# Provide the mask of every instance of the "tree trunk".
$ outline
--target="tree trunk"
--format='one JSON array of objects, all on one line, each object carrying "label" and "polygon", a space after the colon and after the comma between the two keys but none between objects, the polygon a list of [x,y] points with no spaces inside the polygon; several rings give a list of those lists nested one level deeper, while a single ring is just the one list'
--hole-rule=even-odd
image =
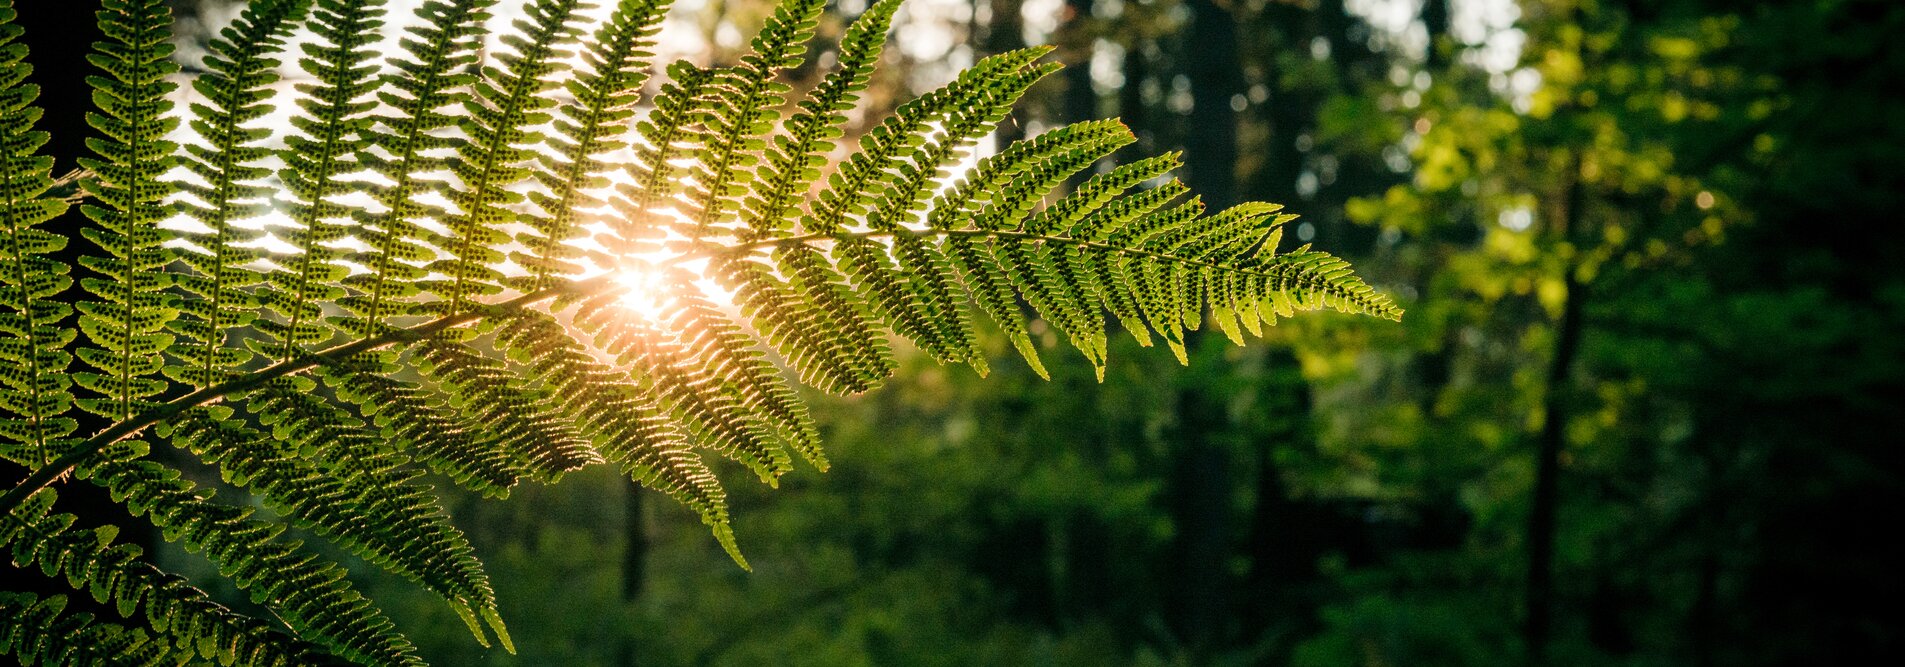
[{"label": "tree trunk", "polygon": [[1165,565],[1175,580],[1173,613],[1175,630],[1181,641],[1197,655],[1205,655],[1222,636],[1219,631],[1227,619],[1230,578],[1227,574],[1231,490],[1228,453],[1210,436],[1223,430],[1228,419],[1221,404],[1205,392],[1195,387],[1182,390],[1178,396],[1173,518],[1177,528],[1176,558]]},{"label": "tree trunk", "polygon": [[[1584,327],[1582,313],[1587,296],[1587,286],[1579,281],[1576,263],[1569,261],[1563,277],[1563,310],[1556,324],[1557,338],[1544,386],[1543,410],[1544,420],[1538,439],[1536,477],[1528,528],[1526,619],[1524,637],[1530,662],[1536,664],[1545,663],[1551,632],[1553,605],[1553,565],[1559,501],[1560,458],[1566,444],[1567,400]],[[1563,204],[1564,215],[1556,223],[1562,241],[1571,240],[1580,224],[1583,193],[1580,178],[1581,158],[1577,150],[1571,163]]]},{"label": "tree trunk", "polygon": [[1189,116],[1189,130],[1184,138],[1188,176],[1186,180],[1201,196],[1212,212],[1238,203],[1235,170],[1237,159],[1237,113],[1232,106],[1232,99],[1243,92],[1243,79],[1234,17],[1227,8],[1218,6],[1214,0],[1190,0],[1192,20],[1186,39],[1185,69],[1190,82],[1193,104]]},{"label": "tree trunk", "polygon": [[[1020,3],[1015,0],[976,0],[980,2],[987,2],[990,16],[984,28],[983,37],[977,45],[981,55],[1004,53],[1024,47],[1023,31]],[[1002,148],[1024,137],[1024,118],[1022,112],[1015,107],[998,123],[995,135],[998,147]]]}]

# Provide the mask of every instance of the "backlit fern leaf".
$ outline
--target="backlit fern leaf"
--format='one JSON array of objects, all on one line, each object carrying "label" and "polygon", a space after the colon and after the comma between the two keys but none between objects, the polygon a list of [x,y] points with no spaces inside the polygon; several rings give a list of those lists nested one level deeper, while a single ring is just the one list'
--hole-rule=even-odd
[{"label": "backlit fern leaf", "polygon": [[200,389],[228,379],[251,357],[246,349],[228,344],[231,336],[249,325],[257,305],[249,289],[263,279],[249,265],[261,256],[254,246],[260,235],[255,228],[235,223],[269,212],[269,190],[257,182],[269,172],[258,164],[271,154],[261,143],[269,131],[248,126],[269,113],[270,86],[276,81],[274,52],[307,10],[310,0],[282,0],[252,5],[212,46],[213,55],[206,62],[207,73],[192,82],[207,103],[196,107],[191,127],[205,142],[186,146],[183,163],[196,179],[177,184],[180,191],[191,196],[179,208],[205,229],[178,233],[194,247],[178,256],[191,271],[175,274],[174,283],[189,295],[179,302],[180,317],[169,324],[187,342],[179,362],[165,369],[173,379]]},{"label": "backlit fern leaf", "polygon": [[[0,546],[4,546],[17,567],[38,567],[45,575],[61,577],[102,604],[111,605],[124,619],[137,621],[166,637],[165,644],[227,664],[307,664],[313,660],[309,646],[285,639],[269,627],[212,602],[182,579],[137,560],[141,551],[135,546],[112,543],[117,531],[111,526],[83,531],[72,527],[74,515],[51,513],[54,496],[49,490],[34,497],[9,516],[0,519]],[[362,643],[335,648],[341,655],[366,664],[394,665],[419,664],[407,642],[393,634],[387,622],[352,591],[338,584],[343,572],[334,569],[313,578],[308,575],[295,581],[296,588],[273,590],[287,616],[308,622],[313,629],[327,630],[320,635],[358,637]],[[273,564],[273,556],[289,550],[281,545],[257,550],[256,560]],[[246,580],[261,564],[252,564],[234,574],[234,579]]]},{"label": "backlit fern leaf", "polygon": [[67,202],[50,196],[52,159],[37,153],[49,136],[32,128],[43,112],[32,105],[38,95],[38,87],[25,81],[32,70],[25,62],[26,46],[17,41],[23,31],[12,23],[17,13],[10,0],[0,0],[0,449],[0,456],[36,465],[46,465],[78,424],[69,414],[73,399],[66,370],[72,358],[64,348],[76,337],[75,331],[60,324],[72,314],[71,306],[55,298],[71,285],[70,268],[53,255],[67,245],[68,239],[38,227],[67,211]]},{"label": "backlit fern leaf", "polygon": [[153,667],[174,663],[173,652],[166,644],[154,640],[142,629],[128,628],[109,622],[96,620],[87,613],[64,614],[66,599],[60,595],[42,599],[30,594],[0,592],[0,632],[0,655],[12,655],[24,666],[109,665],[135,667]]},{"label": "backlit fern leaf", "polygon": [[[773,485],[799,456],[824,468],[817,428],[789,378],[834,394],[875,389],[898,365],[889,334],[940,360],[987,370],[975,323],[988,318],[1041,376],[1037,317],[1102,370],[1112,320],[1146,346],[1160,338],[1183,360],[1188,338],[1208,323],[1237,343],[1301,309],[1399,317],[1401,312],[1332,256],[1305,247],[1283,253],[1279,207],[1249,203],[1212,214],[1170,175],[1177,155],[1143,159],[1077,179],[1134,137],[1116,120],[1075,123],[1017,142],[952,173],[1026,90],[1056,69],[1037,47],[993,56],[873,124],[848,151],[836,145],[883,49],[899,0],[876,1],[840,36],[838,65],[781,118],[791,88],[778,74],[800,66],[825,2],[788,0],[736,64],[672,63],[642,110],[654,36],[668,0],[621,0],[593,27],[585,0],[529,0],[526,19],[502,29],[494,61],[479,62],[475,46],[491,23],[488,0],[420,1],[384,76],[376,76],[386,0],[255,0],[216,41],[184,113],[169,107],[168,15],[161,0],[104,0],[93,161],[89,161],[84,298],[68,302],[69,269],[53,257],[71,240],[43,229],[67,207],[55,196],[11,2],[0,0],[0,360],[0,457],[33,468],[26,481],[0,497],[0,544],[122,611],[127,629],[59,614],[58,602],[0,596],[0,650],[33,659],[207,659],[233,664],[418,663],[409,645],[331,564],[282,539],[283,526],[217,502],[145,449],[169,441],[293,523],[445,598],[479,641],[510,645],[487,576],[420,476],[426,468],[488,496],[603,460],[694,511],[739,564],[726,493],[703,456],[727,457]],[[209,559],[285,625],[243,619],[89,531],[74,531],[43,489],[69,473],[109,489],[117,502]],[[292,25],[310,28],[294,66],[305,79],[293,101],[275,100],[274,71]],[[261,124],[272,105],[294,107],[283,150],[268,151]],[[76,438],[76,408],[111,421],[99,434]],[[68,346],[83,333],[82,372],[69,375]],[[199,141],[179,149],[168,138],[182,120]],[[188,230],[157,226],[175,210],[197,224]],[[284,199],[271,201],[273,157]],[[260,248],[272,237],[291,246],[279,254]]]},{"label": "backlit fern leaf", "polygon": [[171,254],[161,246],[167,236],[157,225],[171,213],[163,198],[169,188],[159,180],[174,159],[175,144],[163,138],[180,122],[166,113],[173,107],[167,96],[176,86],[165,79],[179,68],[169,60],[173,47],[168,43],[170,12],[162,0],[105,0],[97,16],[107,39],[89,60],[105,74],[89,79],[101,108],[87,118],[104,137],[87,142],[99,157],[81,159],[81,164],[99,176],[86,182],[95,203],[80,207],[95,224],[83,233],[103,254],[82,255],[79,263],[99,276],[79,281],[96,301],[80,301],[78,325],[92,345],[78,349],[77,357],[94,371],[73,373],[74,382],[97,396],[78,399],[78,406],[97,415],[121,421],[142,411],[167,388],[159,373],[172,336],[163,333],[166,322],[176,315],[163,290],[170,283],[163,269]]},{"label": "backlit fern leaf", "polygon": [[[168,541],[180,543],[189,551],[201,553],[258,602],[272,609],[276,615],[306,627],[310,636],[334,652],[368,662],[412,662],[409,649],[392,631],[390,623],[352,589],[339,566],[298,551],[296,543],[277,539],[284,526],[250,520],[251,509],[210,503],[210,493],[200,493],[179,472],[147,459],[143,443],[118,443],[103,453],[101,460],[78,473],[110,491],[133,515],[145,515]],[[230,637],[212,636],[199,647],[205,658],[220,658],[209,651],[212,646],[223,652],[257,654],[273,648],[283,637],[237,635]],[[271,466],[272,456],[253,454],[248,462],[228,461],[224,468],[242,476],[246,467]],[[225,424],[205,424],[214,418],[207,416],[181,422],[175,430],[181,435],[195,428],[233,428]],[[239,432],[237,447],[257,446],[256,434]],[[295,664],[312,658],[288,652],[280,660]]]}]

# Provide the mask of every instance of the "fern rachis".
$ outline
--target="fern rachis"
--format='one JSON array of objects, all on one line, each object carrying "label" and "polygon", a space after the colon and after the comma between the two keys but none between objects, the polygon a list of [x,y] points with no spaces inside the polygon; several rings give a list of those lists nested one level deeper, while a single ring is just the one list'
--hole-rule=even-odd
[{"label": "fern rachis", "polygon": [[[1026,323],[1040,316],[1100,369],[1112,320],[1145,345],[1162,338],[1176,353],[1207,317],[1234,341],[1296,311],[1323,308],[1395,318],[1401,312],[1326,253],[1277,248],[1286,215],[1253,203],[1211,214],[1169,175],[1175,155],[1134,161],[1058,195],[1079,173],[1133,140],[1117,121],[1078,122],[1003,148],[954,179],[946,173],[1034,83],[1056,70],[1039,47],[997,55],[898,109],[827,169],[851,107],[877,62],[899,0],[876,1],[845,32],[836,66],[783,117],[777,110],[794,92],[776,73],[800,64],[824,2],[787,0],[735,66],[668,65],[659,94],[642,106],[651,42],[667,0],[622,0],[596,25],[584,0],[533,0],[492,66],[475,67],[474,36],[486,25],[488,1],[421,1],[392,76],[367,77],[378,27],[409,7],[377,0],[256,0],[220,38],[194,86],[205,102],[174,109],[166,11],[161,0],[103,0],[98,156],[88,158],[85,238],[67,239],[39,228],[68,208],[56,195],[11,0],[0,0],[0,307],[0,455],[32,472],[0,498],[0,541],[19,561],[63,571],[78,589],[119,604],[123,620],[62,614],[63,601],[0,593],[0,651],[37,661],[110,654],[138,659],[190,655],[231,664],[301,664],[322,653],[371,664],[417,664],[413,647],[323,559],[279,537],[280,528],[216,501],[148,452],[168,441],[312,531],[443,596],[480,641],[509,641],[480,563],[416,476],[426,468],[478,493],[501,496],[520,478],[552,480],[580,466],[606,461],[695,511],[739,563],[724,493],[702,456],[733,458],[771,484],[799,458],[825,468],[816,428],[788,378],[842,395],[875,389],[895,368],[888,331],[942,362],[987,367],[975,340],[979,316],[993,321],[1029,365],[1045,373]],[[205,553],[281,620],[267,623],[227,611],[54,510],[51,484],[67,474],[104,487],[188,548]],[[274,102],[271,69],[288,60],[308,74],[284,148],[270,148],[256,123]],[[286,194],[288,254],[255,247],[275,176]],[[63,302],[72,270],[52,255],[67,243],[91,244],[82,300]],[[78,437],[74,409],[106,417],[110,427]],[[154,224],[176,209],[206,231],[171,231]],[[299,24],[315,35],[298,56],[284,51]],[[699,286],[706,279],[733,293],[733,309]],[[179,147],[169,133],[181,123],[199,139]],[[192,174],[180,181],[163,175],[175,163]]]}]

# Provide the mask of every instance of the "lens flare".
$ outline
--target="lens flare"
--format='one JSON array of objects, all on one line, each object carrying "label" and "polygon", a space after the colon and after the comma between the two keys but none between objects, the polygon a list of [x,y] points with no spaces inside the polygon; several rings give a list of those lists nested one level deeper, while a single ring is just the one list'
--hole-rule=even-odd
[{"label": "lens flare", "polygon": [[650,321],[659,321],[673,300],[657,268],[645,263],[627,265],[616,270],[615,281],[623,287],[624,291],[620,298],[622,306]]}]

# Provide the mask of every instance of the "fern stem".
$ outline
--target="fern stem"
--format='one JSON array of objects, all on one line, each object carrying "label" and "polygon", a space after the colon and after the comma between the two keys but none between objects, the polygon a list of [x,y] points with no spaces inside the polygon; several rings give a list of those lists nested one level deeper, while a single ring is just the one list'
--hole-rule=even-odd
[{"label": "fern stem", "polygon": [[1073,246],[1078,248],[1197,266],[1221,269],[1241,275],[1270,278],[1281,278],[1285,276],[1218,264],[1210,261],[1068,237],[1007,230],[968,229],[964,230],[920,229],[901,228],[896,230],[878,229],[842,234],[819,233],[748,242],[724,247],[704,254],[685,254],[661,263],[666,266],[703,258],[743,255],[757,250],[835,240],[884,238],[905,235],[920,237],[950,237],[1005,238]]}]

